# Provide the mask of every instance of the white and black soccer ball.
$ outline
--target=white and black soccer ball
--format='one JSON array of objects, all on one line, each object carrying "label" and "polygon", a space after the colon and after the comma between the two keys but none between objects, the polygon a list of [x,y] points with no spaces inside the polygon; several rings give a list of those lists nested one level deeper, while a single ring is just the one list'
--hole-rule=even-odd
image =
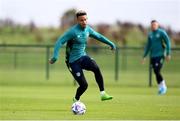
[{"label": "white and black soccer ball", "polygon": [[79,101],[78,101],[72,104],[72,106],[71,111],[72,109],[73,114],[77,115],[81,115],[85,114],[86,110],[86,108],[85,104]]}]

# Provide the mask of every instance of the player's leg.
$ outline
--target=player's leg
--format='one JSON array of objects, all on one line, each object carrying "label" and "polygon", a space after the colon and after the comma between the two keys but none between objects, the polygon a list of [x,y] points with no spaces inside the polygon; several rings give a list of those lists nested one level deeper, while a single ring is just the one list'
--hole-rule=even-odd
[{"label": "player's leg", "polygon": [[166,87],[165,80],[164,81],[163,77],[161,73],[161,70],[163,65],[164,59],[163,57],[156,57],[152,59],[152,63],[154,71],[158,85],[159,89],[159,92],[157,93],[161,94],[165,94],[167,90],[167,85]]},{"label": "player's leg", "polygon": [[104,82],[102,74],[99,67],[98,66],[94,60],[87,56],[84,56],[84,58],[81,66],[83,67],[81,68],[94,72],[96,82],[97,82],[101,95],[101,100],[109,100],[113,98],[113,97],[107,94],[104,89]]},{"label": "player's leg", "polygon": [[93,72],[95,76],[95,79],[98,85],[100,91],[104,91],[104,82],[102,74],[98,66],[95,61],[87,56],[87,57],[84,61],[83,66],[84,64],[83,68],[85,69]]},{"label": "player's leg", "polygon": [[72,74],[74,78],[77,82],[79,85],[79,87],[77,88],[75,96],[73,100],[76,101],[80,100],[80,96],[85,92],[88,86],[88,84],[85,78],[82,70],[79,64],[77,63],[74,63],[70,64]]}]

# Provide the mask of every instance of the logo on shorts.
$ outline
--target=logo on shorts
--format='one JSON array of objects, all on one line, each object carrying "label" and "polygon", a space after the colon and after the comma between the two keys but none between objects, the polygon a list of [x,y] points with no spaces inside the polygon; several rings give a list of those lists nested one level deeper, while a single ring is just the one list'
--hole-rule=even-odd
[{"label": "logo on shorts", "polygon": [[79,72],[77,72],[76,75],[78,77],[80,77],[81,73]]},{"label": "logo on shorts", "polygon": [[155,66],[158,66],[160,64],[156,63]]}]

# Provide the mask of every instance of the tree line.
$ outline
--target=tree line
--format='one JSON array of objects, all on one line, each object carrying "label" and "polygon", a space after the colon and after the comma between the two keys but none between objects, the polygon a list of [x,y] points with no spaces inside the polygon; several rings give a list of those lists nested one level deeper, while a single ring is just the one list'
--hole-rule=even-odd
[{"label": "tree line", "polygon": [[[65,11],[63,15],[60,17],[59,22],[59,27],[38,27],[32,20],[30,23],[26,24],[21,24],[14,21],[13,19],[9,18],[4,19],[0,19],[0,42],[3,41],[1,37],[1,35],[5,35],[10,36],[14,34],[17,34],[22,35],[20,34],[26,35],[30,34],[33,35],[37,43],[54,43],[55,40],[65,31],[71,26],[75,24],[76,23],[76,19],[74,15],[75,15],[76,9],[70,9],[66,11]],[[148,31],[150,30],[149,27],[144,26],[141,24],[137,24],[130,22],[123,22],[119,20],[117,20],[114,24],[102,23],[100,23],[96,25],[89,25],[91,26],[95,29],[102,34],[106,36],[115,42],[120,46],[131,46],[136,45],[140,46],[144,44],[146,42]],[[165,28],[166,27],[161,26],[161,28],[164,28],[167,32],[171,39],[174,46],[179,46],[180,44],[180,31],[175,31],[169,27]],[[96,41],[93,41],[93,39],[89,39],[89,44],[101,44]]]}]

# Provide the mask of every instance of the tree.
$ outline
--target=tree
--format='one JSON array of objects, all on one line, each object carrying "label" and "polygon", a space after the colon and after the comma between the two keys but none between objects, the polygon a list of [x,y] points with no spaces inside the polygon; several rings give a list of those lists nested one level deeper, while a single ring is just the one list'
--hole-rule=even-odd
[{"label": "tree", "polygon": [[73,25],[76,23],[75,12],[76,14],[76,9],[72,8],[74,9],[70,9],[66,11],[63,15],[60,20],[60,28],[64,30]]}]

